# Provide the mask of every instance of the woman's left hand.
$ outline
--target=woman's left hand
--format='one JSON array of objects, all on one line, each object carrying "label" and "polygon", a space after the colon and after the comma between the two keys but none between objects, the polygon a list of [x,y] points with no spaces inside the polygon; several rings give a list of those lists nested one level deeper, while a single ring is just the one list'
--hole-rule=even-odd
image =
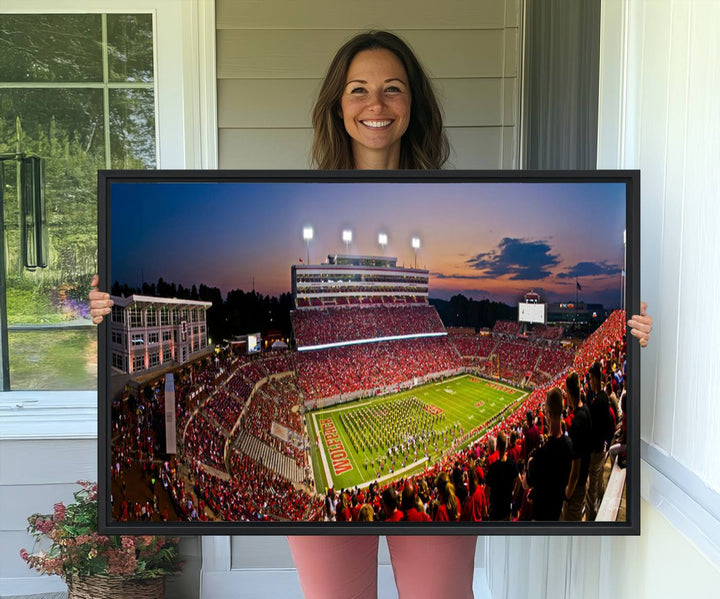
[{"label": "woman's left hand", "polygon": [[646,347],[649,339],[653,321],[652,317],[646,313],[647,306],[646,302],[641,302],[641,315],[634,315],[628,320],[627,324],[631,329],[631,334],[639,339],[640,347]]}]

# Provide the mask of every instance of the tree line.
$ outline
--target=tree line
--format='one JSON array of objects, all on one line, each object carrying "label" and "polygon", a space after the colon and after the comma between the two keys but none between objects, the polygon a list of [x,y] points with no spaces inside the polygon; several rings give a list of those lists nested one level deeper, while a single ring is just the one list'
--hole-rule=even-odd
[{"label": "tree line", "polygon": [[201,284],[188,287],[174,282],[166,282],[160,277],[156,283],[143,283],[141,287],[131,287],[116,281],[110,289],[113,295],[126,297],[133,294],[211,302],[212,306],[208,309],[207,316],[208,335],[215,343],[230,339],[234,336],[260,332],[265,336],[272,331],[278,331],[285,339],[291,336],[290,312],[292,308],[292,297],[290,293],[283,293],[279,297],[261,294],[255,291],[246,292],[240,289],[230,290],[224,298],[219,288]]},{"label": "tree line", "polygon": [[[186,299],[212,302],[212,307],[207,311],[208,336],[216,342],[238,335],[260,332],[265,336],[272,331],[278,331],[285,339],[292,336],[290,313],[293,308],[292,296],[289,292],[276,296],[264,295],[254,291],[247,292],[241,289],[230,290],[224,298],[219,288],[201,284],[188,287],[159,278],[156,283],[143,283],[140,288],[114,282],[110,291],[114,295],[126,297],[133,294],[138,294],[156,297]],[[478,329],[485,327],[492,328],[498,320],[518,320],[517,307],[485,299],[477,301],[458,293],[449,300],[432,299],[428,300],[436,309],[445,327],[464,327]]]}]

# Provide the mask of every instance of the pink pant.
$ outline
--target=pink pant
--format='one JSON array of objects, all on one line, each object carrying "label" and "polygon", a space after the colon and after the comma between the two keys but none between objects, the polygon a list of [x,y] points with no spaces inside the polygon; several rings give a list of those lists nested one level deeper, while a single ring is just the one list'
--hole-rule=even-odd
[{"label": "pink pant", "polygon": [[[377,595],[377,570],[378,536],[290,536],[288,540],[304,595],[308,599],[375,599]],[[472,587],[474,568],[474,560],[477,536],[389,536],[387,538],[399,599],[449,597],[456,599],[473,599]]]}]

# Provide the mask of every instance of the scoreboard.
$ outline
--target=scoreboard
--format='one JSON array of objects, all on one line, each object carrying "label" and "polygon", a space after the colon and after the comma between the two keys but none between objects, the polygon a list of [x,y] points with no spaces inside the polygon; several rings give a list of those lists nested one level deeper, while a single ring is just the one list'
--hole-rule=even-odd
[{"label": "scoreboard", "polygon": [[545,303],[539,303],[519,302],[518,307],[518,322],[546,324],[547,318],[547,311]]}]

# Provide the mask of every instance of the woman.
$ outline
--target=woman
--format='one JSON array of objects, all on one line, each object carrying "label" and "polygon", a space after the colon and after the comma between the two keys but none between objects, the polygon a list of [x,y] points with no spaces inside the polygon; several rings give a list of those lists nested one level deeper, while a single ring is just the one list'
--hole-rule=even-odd
[{"label": "woman", "polygon": [[[429,79],[409,47],[395,35],[385,32],[371,32],[357,35],[340,48],[331,63],[321,88],[312,118],[315,135],[312,150],[313,163],[320,169],[440,169],[449,157],[449,146],[442,128],[442,115]],[[391,537],[387,539],[400,597],[452,596],[459,598],[471,598],[476,538],[464,536],[440,537]],[[288,537],[305,596],[309,598],[336,596],[339,588],[348,597],[375,597],[377,593],[377,562],[378,536],[339,537]],[[347,556],[346,561],[335,559],[333,572],[328,574],[325,564],[328,555]]]},{"label": "woman", "polygon": [[454,485],[450,480],[450,476],[445,472],[441,472],[437,477],[436,484],[439,494],[439,505],[434,517],[434,521],[443,522],[453,522],[459,520],[460,514],[459,508],[460,504],[457,498]]},{"label": "woman", "polygon": [[[331,63],[322,85],[312,118],[314,133],[312,156],[314,165],[321,169],[440,169],[449,157],[449,146],[442,128],[442,115],[429,79],[409,47],[399,37],[387,32],[368,32],[354,37],[340,48]],[[309,599],[344,596],[363,599],[377,597],[377,536],[289,537],[290,546],[305,596]],[[388,537],[388,544],[400,599],[451,596],[457,599],[471,598],[476,536]],[[112,304],[108,294],[93,289],[90,294],[91,317],[97,324],[110,312]],[[642,313],[628,322],[643,346],[647,344],[652,319],[645,315],[644,303]],[[334,568],[326,568],[331,558]],[[91,285],[96,286],[98,281],[96,276]]]}]

